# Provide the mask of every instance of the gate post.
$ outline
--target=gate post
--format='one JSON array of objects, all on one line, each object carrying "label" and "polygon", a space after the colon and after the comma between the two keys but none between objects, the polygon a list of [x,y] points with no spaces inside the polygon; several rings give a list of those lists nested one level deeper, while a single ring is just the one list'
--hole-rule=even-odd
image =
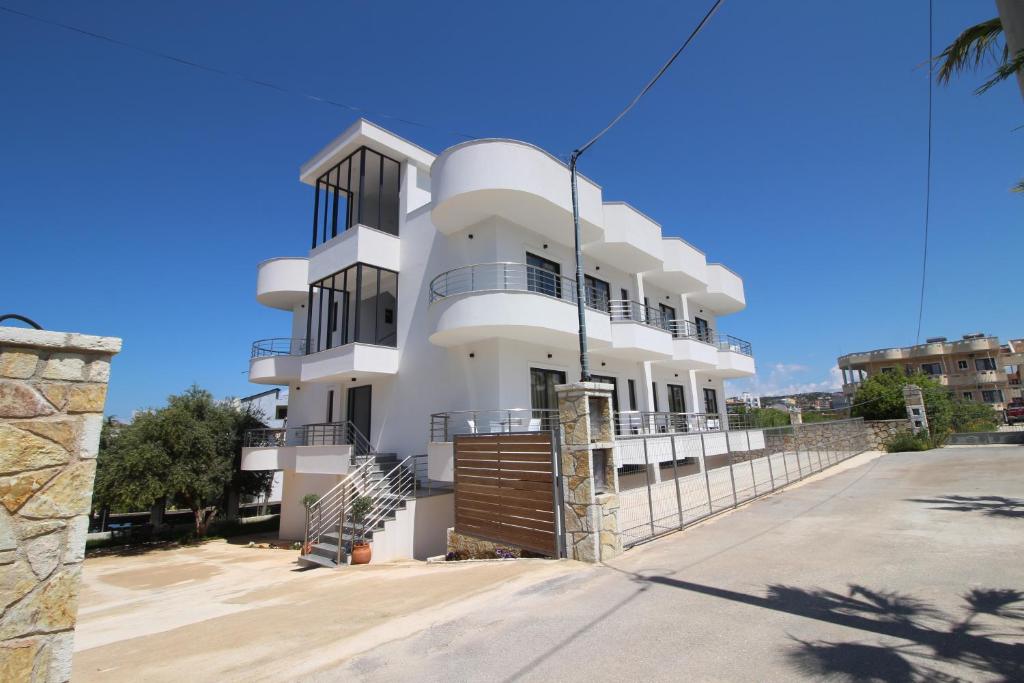
[{"label": "gate post", "polygon": [[566,553],[569,558],[587,562],[597,562],[613,558],[622,552],[622,541],[619,528],[619,487],[614,455],[614,421],[611,408],[612,385],[592,382],[582,382],[555,386],[558,398],[561,446],[561,469]]},{"label": "gate post", "polygon": [[908,384],[903,387],[903,392],[908,419],[910,422],[912,432],[915,434],[929,429],[923,394],[921,388],[914,384]]}]

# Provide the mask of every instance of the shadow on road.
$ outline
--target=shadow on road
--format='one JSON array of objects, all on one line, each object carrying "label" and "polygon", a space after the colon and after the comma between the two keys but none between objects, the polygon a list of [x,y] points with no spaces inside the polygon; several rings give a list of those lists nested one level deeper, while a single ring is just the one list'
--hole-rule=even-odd
[{"label": "shadow on road", "polygon": [[997,496],[972,496],[948,495],[931,498],[907,499],[907,501],[931,505],[931,509],[964,512],[976,512],[995,517],[1019,518],[1024,519],[1024,500]]},{"label": "shadow on road", "polygon": [[[659,575],[633,575],[636,582],[658,584],[855,629],[880,638],[877,643],[816,641],[807,642],[796,639],[787,656],[794,667],[803,674],[814,677],[838,677],[856,681],[879,680],[884,681],[959,680],[932,668],[931,663],[938,662],[963,665],[976,672],[993,675],[1004,681],[1020,681],[1024,675],[1024,593],[1015,589],[973,589],[962,596],[961,615],[946,613],[910,596],[894,592],[878,591],[854,584],[849,585],[847,594],[782,585],[769,585],[764,597],[694,583]],[[891,639],[908,641],[901,645],[890,644]]]}]

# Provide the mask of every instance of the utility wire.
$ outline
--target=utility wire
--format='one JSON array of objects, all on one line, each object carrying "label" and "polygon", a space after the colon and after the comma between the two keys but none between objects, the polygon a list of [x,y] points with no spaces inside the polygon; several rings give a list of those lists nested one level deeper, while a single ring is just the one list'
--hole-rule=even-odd
[{"label": "utility wire", "polygon": [[926,182],[924,219],[924,239],[919,307],[915,343],[920,343],[926,280],[928,252],[930,213],[930,203],[932,160],[933,96],[932,58],[933,50],[933,0],[928,1],[928,62],[929,67],[927,71],[928,85]]},{"label": "utility wire", "polygon": [[685,41],[627,106],[609,123],[599,132],[585,144],[573,152],[573,156],[578,157],[597,141],[621,120],[657,82],[679,56],[702,29],[723,2],[723,0],[717,0],[689,35]]},{"label": "utility wire", "polygon": [[432,129],[470,140],[479,139],[479,136],[442,128],[418,121],[382,112],[364,108],[295,90],[270,82],[252,78],[240,73],[225,70],[128,42],[68,24],[45,18],[8,7],[0,5],[0,10],[5,12],[47,25],[54,26],[115,45],[179,64],[290,95],[342,109],[351,112],[369,115],[427,129]]}]

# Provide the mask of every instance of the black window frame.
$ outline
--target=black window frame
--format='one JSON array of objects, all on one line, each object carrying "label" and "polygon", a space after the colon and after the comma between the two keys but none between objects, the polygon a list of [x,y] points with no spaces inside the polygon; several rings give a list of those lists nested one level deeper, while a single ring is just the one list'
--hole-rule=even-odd
[{"label": "black window frame", "polygon": [[591,275],[584,275],[584,281],[587,298],[587,305],[592,308],[609,313],[610,313],[611,288],[610,283],[606,281]]},{"label": "black window frame", "polygon": [[975,368],[977,372],[981,372],[994,371],[998,369],[998,366],[994,358],[987,357],[983,358],[975,358]]},{"label": "black window frame", "polygon": [[[310,354],[353,343],[358,343],[397,348],[398,299],[400,286],[399,272],[360,262],[358,262],[309,285],[307,301],[306,351]],[[375,280],[375,292],[372,299],[375,310],[372,318],[373,332],[369,341],[363,338],[361,326],[363,314],[361,293],[367,277]],[[384,308],[385,315],[381,315],[382,273],[392,274],[394,278],[394,307]],[[381,336],[381,321],[395,329],[392,335]],[[393,322],[388,324],[386,312],[390,309]],[[340,339],[334,344],[334,337],[337,332]],[[339,293],[343,294],[337,302],[335,298]],[[316,316],[315,335],[313,321]],[[326,307],[326,326],[324,320]]]},{"label": "black window frame", "polygon": [[[314,182],[314,199],[312,249],[329,241],[355,225],[363,225],[397,236],[399,235],[402,168],[401,162],[367,146],[361,146],[320,175]],[[367,178],[367,155],[379,158],[376,178]],[[376,201],[367,201],[368,182],[376,180]],[[345,197],[345,210],[342,215],[339,211],[341,197]],[[393,205],[393,215],[389,208]],[[385,205],[389,209],[385,215]]]}]

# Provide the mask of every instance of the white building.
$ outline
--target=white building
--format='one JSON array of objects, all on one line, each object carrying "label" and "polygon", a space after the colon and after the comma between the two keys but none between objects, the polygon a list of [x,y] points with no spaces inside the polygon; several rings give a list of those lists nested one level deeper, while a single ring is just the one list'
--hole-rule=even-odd
[{"label": "white building", "polygon": [[[279,387],[271,389],[238,399],[237,402],[240,406],[254,409],[268,429],[282,429],[287,427],[288,389]],[[283,482],[283,471],[277,471],[273,479],[270,491],[265,500],[261,498],[260,502],[271,503],[278,503],[282,500]]]},{"label": "white building", "polygon": [[[243,468],[284,470],[281,536],[301,539],[303,527],[302,495],[327,491],[352,467],[352,452],[366,448],[403,457],[431,452],[430,478],[451,478],[449,439],[456,432],[551,427],[555,384],[579,380],[578,326],[569,173],[565,164],[543,150],[520,141],[493,139],[461,143],[437,155],[361,119],[302,166],[299,179],[314,188],[311,248],[306,256],[272,258],[258,265],[257,298],[262,304],[292,312],[290,337],[255,343],[249,381],[289,386],[287,440],[257,439],[243,453]],[[615,386],[614,402],[624,429],[636,428],[644,413],[660,413],[668,430],[682,421],[708,429],[726,429],[723,380],[755,374],[750,344],[719,333],[719,318],[745,308],[742,278],[678,237],[663,237],[660,225],[624,202],[605,202],[599,185],[581,176],[579,194],[588,305],[586,316],[592,375]]]}]

